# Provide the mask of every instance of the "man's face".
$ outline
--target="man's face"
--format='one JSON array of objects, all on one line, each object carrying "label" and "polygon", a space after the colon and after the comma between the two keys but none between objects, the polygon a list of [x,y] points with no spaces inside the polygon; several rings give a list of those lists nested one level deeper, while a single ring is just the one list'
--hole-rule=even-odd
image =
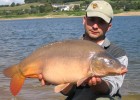
[{"label": "man's face", "polygon": [[96,17],[84,17],[83,21],[83,25],[84,23],[86,33],[89,37],[93,39],[97,39],[97,40],[101,38],[104,38],[105,37],[105,33],[110,29],[111,25],[111,24],[105,22],[102,18]]}]

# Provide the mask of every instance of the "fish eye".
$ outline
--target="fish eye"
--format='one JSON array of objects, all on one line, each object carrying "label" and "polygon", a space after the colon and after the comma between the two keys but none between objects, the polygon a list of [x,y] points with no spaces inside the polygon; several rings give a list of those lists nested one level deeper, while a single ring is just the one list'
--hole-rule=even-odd
[{"label": "fish eye", "polygon": [[108,66],[112,66],[115,62],[113,59],[109,59],[101,57],[97,59]]},{"label": "fish eye", "polygon": [[110,65],[114,64],[114,60],[108,60],[107,64],[108,63]]},{"label": "fish eye", "polygon": [[103,59],[103,60],[106,64],[110,65],[114,64],[114,60],[110,59],[112,60],[107,59]]},{"label": "fish eye", "polygon": [[110,60],[109,62],[110,64],[114,64],[114,60]]}]

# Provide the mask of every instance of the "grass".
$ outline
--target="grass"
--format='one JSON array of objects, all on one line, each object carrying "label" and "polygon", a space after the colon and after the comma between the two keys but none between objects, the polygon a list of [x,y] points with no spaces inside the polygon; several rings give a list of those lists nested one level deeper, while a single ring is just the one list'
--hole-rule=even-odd
[{"label": "grass", "polygon": [[74,16],[78,16],[85,15],[85,11],[64,11],[62,12],[52,12],[47,14],[52,15],[63,15]]},{"label": "grass", "polygon": [[32,3],[28,4],[23,4],[19,6],[11,7],[0,7],[0,11],[7,10],[17,10],[26,9],[30,9],[30,6],[37,6],[42,4],[40,3]]},{"label": "grass", "polygon": [[81,16],[85,15],[85,11],[65,11],[63,12],[55,12],[43,13],[39,14],[41,13],[37,14],[30,14],[16,15],[6,15],[0,16],[0,18],[9,18],[7,19],[12,18],[23,18],[36,17],[60,17],[73,16]]},{"label": "grass", "polygon": [[46,14],[25,14],[23,15],[6,15],[0,16],[0,18],[21,18],[34,17],[42,17],[48,15]]}]

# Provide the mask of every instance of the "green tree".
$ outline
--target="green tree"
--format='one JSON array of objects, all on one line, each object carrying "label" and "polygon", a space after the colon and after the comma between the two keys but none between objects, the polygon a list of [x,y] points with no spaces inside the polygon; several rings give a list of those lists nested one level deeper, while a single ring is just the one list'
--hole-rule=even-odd
[{"label": "green tree", "polygon": [[73,10],[75,11],[79,11],[80,10],[80,6],[76,5],[75,4]]},{"label": "green tree", "polygon": [[50,3],[46,3],[45,5],[47,13],[48,12],[53,11],[53,8],[51,4]]},{"label": "green tree", "polygon": [[17,5],[13,2],[11,5],[11,7],[15,7],[13,6]]},{"label": "green tree", "polygon": [[44,5],[40,5],[42,6],[39,6],[39,11],[40,13],[44,13],[46,10],[45,6]]},{"label": "green tree", "polygon": [[39,12],[38,7],[36,7],[32,5],[29,7],[31,8],[29,13],[31,14],[35,14]]}]

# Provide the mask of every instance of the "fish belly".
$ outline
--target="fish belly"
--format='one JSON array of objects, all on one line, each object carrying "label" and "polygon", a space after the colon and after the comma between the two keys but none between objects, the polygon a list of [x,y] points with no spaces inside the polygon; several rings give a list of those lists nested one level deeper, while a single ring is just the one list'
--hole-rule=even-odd
[{"label": "fish belly", "polygon": [[53,84],[71,83],[75,83],[82,78],[84,78],[87,74],[89,70],[88,62],[87,64],[85,61],[81,62],[81,61],[77,59],[67,58],[63,59],[65,58],[54,58],[49,60],[48,60],[43,70],[43,76],[45,80]]}]

